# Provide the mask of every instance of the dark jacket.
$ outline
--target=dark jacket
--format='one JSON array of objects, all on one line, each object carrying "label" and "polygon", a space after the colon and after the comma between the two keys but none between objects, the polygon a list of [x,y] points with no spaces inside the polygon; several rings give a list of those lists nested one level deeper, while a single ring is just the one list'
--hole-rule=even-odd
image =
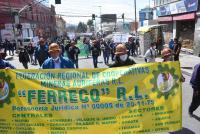
[{"label": "dark jacket", "polygon": [[[61,68],[74,68],[74,64],[72,63],[73,62],[68,59],[61,56],[60,58],[61,64]],[[54,62],[52,58],[48,58],[48,59],[43,62],[45,63],[43,63],[41,68],[44,69],[54,69],[55,67]]]},{"label": "dark jacket", "polygon": [[34,47],[32,46],[28,46],[27,49],[28,54],[32,55],[34,52]]},{"label": "dark jacket", "polygon": [[105,41],[101,46],[101,48],[104,54],[105,53],[110,54],[111,50],[111,48]]},{"label": "dark jacket", "polygon": [[193,73],[191,78],[190,83],[194,89],[195,88],[196,88],[200,90],[200,64],[196,64],[198,65],[195,65]]},{"label": "dark jacket", "polygon": [[123,62],[118,58],[120,57],[116,57],[115,62],[112,64],[107,66],[111,67],[109,68],[116,67],[117,67],[127,66],[132,65],[137,63],[132,59],[129,58],[129,56],[125,62]]},{"label": "dark jacket", "polygon": [[80,49],[78,47],[74,46],[75,47],[69,47],[69,55],[68,53],[69,59],[73,61],[78,60],[78,54],[80,53]]},{"label": "dark jacket", "polygon": [[98,57],[100,53],[100,48],[99,47],[95,45],[96,46],[92,46],[91,49],[93,58],[94,57]]},{"label": "dark jacket", "polygon": [[19,54],[19,62],[23,63],[27,63],[30,62],[29,56],[27,51],[26,50],[22,51],[22,49]]},{"label": "dark jacket", "polygon": [[179,43],[174,43],[173,54],[174,52],[174,59],[175,61],[179,60],[179,56],[181,49],[182,46],[181,43],[177,42]]},{"label": "dark jacket", "polygon": [[48,50],[48,46],[46,45],[42,46],[38,45],[35,50],[35,57],[36,57],[38,61],[44,61],[49,57]]}]

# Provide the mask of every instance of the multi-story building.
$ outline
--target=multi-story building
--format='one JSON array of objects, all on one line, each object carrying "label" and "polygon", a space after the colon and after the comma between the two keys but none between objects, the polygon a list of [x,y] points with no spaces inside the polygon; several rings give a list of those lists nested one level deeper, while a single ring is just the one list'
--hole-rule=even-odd
[{"label": "multi-story building", "polygon": [[169,43],[167,42],[172,38],[177,37],[181,42],[182,40],[182,47],[187,49],[193,51],[195,55],[200,55],[200,38],[199,40],[200,33],[199,28],[200,30],[200,13],[198,7],[198,0],[154,0],[154,4],[157,16],[157,22],[161,24],[165,24],[165,26],[163,26],[163,32],[165,39],[165,43]]},{"label": "multi-story building", "polygon": [[153,20],[153,9],[151,8],[143,8],[145,9],[141,9],[139,12],[139,18],[140,26],[144,26],[144,21],[147,20]]},{"label": "multi-story building", "polygon": [[57,35],[60,36],[66,36],[66,24],[65,20],[61,17],[60,16],[56,16],[56,23]]},{"label": "multi-story building", "polygon": [[[56,27],[55,13],[55,7],[51,5],[51,7],[48,7],[35,0],[28,0],[24,1],[20,0],[0,0],[0,13],[1,11],[0,18],[0,25],[1,35],[2,41],[4,37],[5,38],[3,33],[8,33],[11,35],[15,33],[17,37],[17,33],[16,28],[15,28],[18,22],[16,22],[16,13],[20,11],[22,8],[26,9],[22,11],[19,15],[19,19],[17,19],[22,26],[22,31],[20,34],[21,37],[31,37],[35,36],[44,37],[55,37],[56,35],[56,30],[55,25]],[[24,7],[29,5],[30,7],[28,8],[24,8]]]}]

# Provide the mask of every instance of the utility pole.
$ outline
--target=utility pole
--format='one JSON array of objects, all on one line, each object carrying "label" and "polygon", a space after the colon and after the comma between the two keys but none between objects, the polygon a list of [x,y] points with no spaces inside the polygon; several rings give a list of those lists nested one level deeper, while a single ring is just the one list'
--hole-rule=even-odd
[{"label": "utility pole", "polygon": [[137,7],[136,4],[136,0],[134,0],[134,4],[135,12],[135,26],[134,24],[135,28],[135,33],[137,36],[137,24],[136,26],[137,21],[136,8]]},{"label": "utility pole", "polygon": [[101,11],[101,6],[97,6],[100,8],[100,30],[101,36],[102,38],[102,32],[103,34],[102,29],[102,24]]},{"label": "utility pole", "polygon": [[12,24],[12,28],[15,42],[18,47],[17,42],[17,40],[15,28],[15,18],[12,18],[16,16],[16,13],[13,13],[13,10],[11,5],[11,1],[9,0],[8,0],[9,8],[10,8],[10,12]]},{"label": "utility pole", "polygon": [[124,13],[122,14],[123,24],[123,33],[125,31],[124,28],[125,25],[124,20]]}]

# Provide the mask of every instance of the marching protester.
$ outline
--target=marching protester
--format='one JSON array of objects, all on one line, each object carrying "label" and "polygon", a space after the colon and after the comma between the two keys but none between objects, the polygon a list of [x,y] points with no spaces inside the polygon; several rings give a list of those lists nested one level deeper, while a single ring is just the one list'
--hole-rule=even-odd
[{"label": "marching protester", "polygon": [[172,51],[174,47],[174,42],[172,38],[169,43],[169,46],[168,46]]},{"label": "marching protester", "polygon": [[154,43],[152,43],[151,42],[150,47],[146,52],[144,56],[145,58],[145,62],[150,63],[151,62],[155,62],[156,54],[156,44]]},{"label": "marching protester", "polygon": [[12,55],[13,57],[14,53],[14,47],[13,43],[12,43],[9,41],[8,40],[7,46],[8,52],[9,50],[9,55]]},{"label": "marching protester", "polygon": [[67,57],[69,58],[69,49],[71,42],[70,40],[67,40],[65,45],[65,49]]},{"label": "marching protester", "polygon": [[[161,53],[162,59],[163,57],[163,62],[174,61],[173,54],[172,50],[169,48],[164,48]],[[181,82],[185,82],[185,78],[182,74],[181,78]]]},{"label": "marching protester", "polygon": [[10,40],[9,42],[7,38],[6,38],[3,45],[4,51],[6,54],[7,52],[8,49],[9,51],[10,42]]},{"label": "marching protester", "polygon": [[130,46],[131,51],[130,49],[131,53],[130,51],[131,56],[136,56],[135,49],[136,51],[136,46],[134,41],[135,39],[131,37],[128,41],[128,42]]},{"label": "marching protester", "polygon": [[173,57],[173,53],[171,49],[169,48],[164,48],[161,53],[163,60],[163,62],[172,61],[174,61]]},{"label": "marching protester", "polygon": [[101,49],[103,53],[104,63],[107,64],[108,64],[109,60],[110,54],[111,49],[109,45],[104,41],[101,45]]},{"label": "marching protester", "polygon": [[140,53],[140,46],[139,39],[136,38],[135,41],[135,51],[136,55],[139,55]]},{"label": "marching protester", "polygon": [[98,43],[95,39],[92,44],[91,50],[92,54],[93,62],[94,68],[97,68],[98,58],[98,57],[100,54],[100,48],[99,48],[97,43]]},{"label": "marching protester", "polygon": [[72,40],[71,45],[69,48],[69,59],[75,64],[76,68],[79,68],[78,63],[78,54],[80,54],[80,49],[74,45],[76,45],[76,43],[77,42],[73,41]]},{"label": "marching protester", "polygon": [[193,113],[200,105],[200,64],[196,64],[198,65],[195,65],[192,75],[190,82],[191,85],[193,89],[193,94],[192,101],[189,107],[189,114],[192,118],[193,114]]},{"label": "marching protester", "polygon": [[116,50],[115,55],[116,55],[115,62],[112,64],[107,66],[111,67],[110,68],[114,67],[118,67],[131,65],[136,64],[136,62],[128,56],[127,51],[127,49],[125,45],[121,44],[120,44],[116,46]]},{"label": "marching protester", "polygon": [[27,49],[27,51],[29,55],[31,64],[33,65],[34,63],[33,55],[34,53],[34,48],[32,44],[33,43],[29,43]]},{"label": "marching protester", "polygon": [[109,45],[111,49],[111,57],[112,61],[114,61],[115,51],[115,44],[113,40],[112,39]]},{"label": "marching protester", "polygon": [[159,37],[156,43],[156,48],[158,52],[158,55],[161,55],[161,52],[163,48],[163,41],[162,37]]},{"label": "marching protester", "polygon": [[27,50],[26,51],[27,48],[22,47],[20,48],[19,57],[19,62],[22,63],[25,69],[28,69],[28,62],[30,62],[30,60]]},{"label": "marching protester", "polygon": [[74,66],[73,62],[69,60],[70,59],[64,57],[60,54],[61,52],[61,50],[58,44],[54,43],[52,43],[49,47],[49,51],[48,51],[50,55],[50,58],[46,59],[42,65],[41,68],[43,69],[47,69],[62,68],[74,68]]},{"label": "marching protester", "polygon": [[178,40],[179,39],[175,38],[174,41],[173,54],[174,52],[174,59],[175,61],[179,61],[179,56],[181,49],[182,45],[181,44]]},{"label": "marching protester", "polygon": [[46,59],[48,59],[49,56],[48,51],[48,45],[46,44],[44,39],[42,38],[41,38],[38,45],[35,50],[35,56],[38,61],[40,66],[41,66]]},{"label": "marching protester", "polygon": [[60,43],[57,43],[61,49],[61,54],[64,58],[65,49],[65,47],[63,43],[64,42],[58,42]]},{"label": "marching protester", "polygon": [[13,65],[8,62],[4,60],[6,56],[6,54],[4,50],[5,49],[0,49],[0,69],[15,69],[15,67]]}]

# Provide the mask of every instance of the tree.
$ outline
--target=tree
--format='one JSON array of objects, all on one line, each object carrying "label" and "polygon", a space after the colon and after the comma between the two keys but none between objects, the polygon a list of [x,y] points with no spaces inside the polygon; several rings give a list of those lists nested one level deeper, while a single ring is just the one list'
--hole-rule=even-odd
[{"label": "tree", "polygon": [[79,22],[77,29],[77,32],[82,33],[86,32],[87,30],[87,25],[82,22]]},{"label": "tree", "polygon": [[77,28],[78,27],[74,25],[70,25],[67,27],[67,31],[70,32],[75,32]]},{"label": "tree", "polygon": [[89,19],[87,23],[88,26],[90,30],[91,31],[95,30],[93,28],[93,20],[91,20]]}]

